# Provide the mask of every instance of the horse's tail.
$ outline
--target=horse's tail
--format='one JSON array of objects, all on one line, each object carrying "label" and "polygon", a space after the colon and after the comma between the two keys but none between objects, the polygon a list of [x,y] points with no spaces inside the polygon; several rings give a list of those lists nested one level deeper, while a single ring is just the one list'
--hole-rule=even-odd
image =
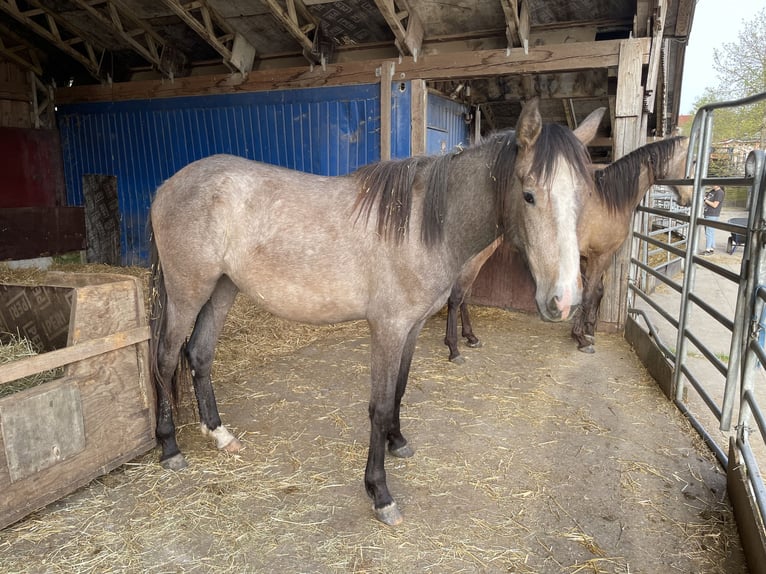
[{"label": "horse's tail", "polygon": [[150,242],[150,288],[149,319],[151,336],[149,345],[151,373],[155,390],[159,399],[160,392],[164,391],[165,396],[170,397],[174,411],[179,405],[179,380],[184,372],[188,372],[185,349],[181,349],[177,366],[173,376],[168,380],[161,376],[158,363],[160,344],[166,335],[167,323],[166,311],[167,307],[167,294],[161,262],[154,235],[151,219],[149,216],[148,227]]}]

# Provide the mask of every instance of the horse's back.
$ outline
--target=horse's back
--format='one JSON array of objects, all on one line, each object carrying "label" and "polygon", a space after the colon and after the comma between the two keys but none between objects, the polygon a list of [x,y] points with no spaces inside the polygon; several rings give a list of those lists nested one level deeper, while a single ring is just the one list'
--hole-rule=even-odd
[{"label": "horse's back", "polygon": [[223,274],[228,276],[238,288],[272,313],[297,321],[319,323],[368,318],[374,297],[393,289],[403,268],[406,277],[417,277],[421,263],[414,258],[423,250],[416,235],[399,247],[378,237],[374,226],[358,218],[355,208],[359,186],[354,176],[318,176],[228,155],[218,155],[194,162],[169,179],[158,191],[151,211],[155,238],[170,289],[183,298],[201,298]]}]

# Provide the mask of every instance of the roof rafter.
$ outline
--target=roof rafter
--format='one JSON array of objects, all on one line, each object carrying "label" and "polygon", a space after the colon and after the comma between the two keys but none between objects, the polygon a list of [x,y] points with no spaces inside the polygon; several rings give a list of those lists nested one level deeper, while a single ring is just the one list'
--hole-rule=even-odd
[{"label": "roof rafter", "polygon": [[506,25],[506,35],[509,49],[517,47],[523,47],[525,52],[528,53],[530,24],[528,0],[500,0],[505,15]]},{"label": "roof rafter", "polygon": [[207,4],[206,0],[196,0],[184,3],[180,0],[161,0],[170,9],[223,57],[223,62],[230,70],[239,72],[246,76],[251,70],[256,53],[255,48],[240,34],[234,31],[225,20],[221,17]]},{"label": "roof rafter", "polygon": [[376,5],[396,37],[396,45],[400,53],[405,56],[412,56],[416,61],[421,51],[424,30],[421,22],[415,13],[411,11],[407,0],[375,0]]},{"label": "roof rafter", "polygon": [[[96,47],[81,36],[80,32],[70,25],[66,21],[47,11],[35,0],[26,1],[35,8],[21,11],[15,0],[0,0],[0,9],[8,14],[32,31],[51,43],[84,66],[93,77],[100,81],[107,79],[101,70],[99,61],[105,50],[101,48]],[[66,32],[66,37],[59,28],[59,23]],[[99,57],[95,56],[99,52]]]},{"label": "roof rafter", "polygon": [[153,65],[165,76],[172,79],[179,72],[183,73],[187,60],[185,55],[168,44],[147,24],[142,21],[134,12],[121,2],[114,0],[69,0],[89,14],[102,25],[110,28],[148,62]]},{"label": "roof rafter", "polygon": [[[270,10],[272,14],[285,29],[301,46],[305,57],[312,63],[326,64],[326,54],[322,53],[318,45],[319,22],[308,10],[302,0],[284,0],[285,7],[276,0],[263,0]],[[312,39],[308,34],[313,31],[315,37]]]},{"label": "roof rafter", "polygon": [[0,55],[14,62],[23,68],[32,71],[38,76],[42,75],[42,67],[36,50],[27,42],[4,25],[0,24]]}]

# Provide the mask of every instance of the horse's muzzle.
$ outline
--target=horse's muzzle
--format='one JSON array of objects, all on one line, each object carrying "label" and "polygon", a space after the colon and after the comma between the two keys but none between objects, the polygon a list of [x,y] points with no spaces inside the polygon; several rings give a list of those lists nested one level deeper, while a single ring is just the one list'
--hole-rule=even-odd
[{"label": "horse's muzzle", "polygon": [[572,316],[579,305],[579,297],[577,300],[573,299],[568,291],[562,296],[552,296],[543,307],[538,304],[540,313],[543,319],[547,321],[554,322],[564,321],[568,319]]}]

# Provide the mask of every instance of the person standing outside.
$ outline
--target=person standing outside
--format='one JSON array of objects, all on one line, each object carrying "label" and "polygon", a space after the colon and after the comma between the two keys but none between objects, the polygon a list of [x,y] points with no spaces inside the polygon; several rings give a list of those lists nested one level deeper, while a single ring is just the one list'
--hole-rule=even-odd
[{"label": "person standing outside", "polygon": [[[703,214],[704,218],[715,221],[719,220],[725,194],[724,188],[718,185],[714,185],[705,195],[704,200],[704,210]],[[709,226],[705,226],[705,237],[706,241],[705,248],[703,255],[710,255],[714,253],[715,247],[715,228]]]}]

